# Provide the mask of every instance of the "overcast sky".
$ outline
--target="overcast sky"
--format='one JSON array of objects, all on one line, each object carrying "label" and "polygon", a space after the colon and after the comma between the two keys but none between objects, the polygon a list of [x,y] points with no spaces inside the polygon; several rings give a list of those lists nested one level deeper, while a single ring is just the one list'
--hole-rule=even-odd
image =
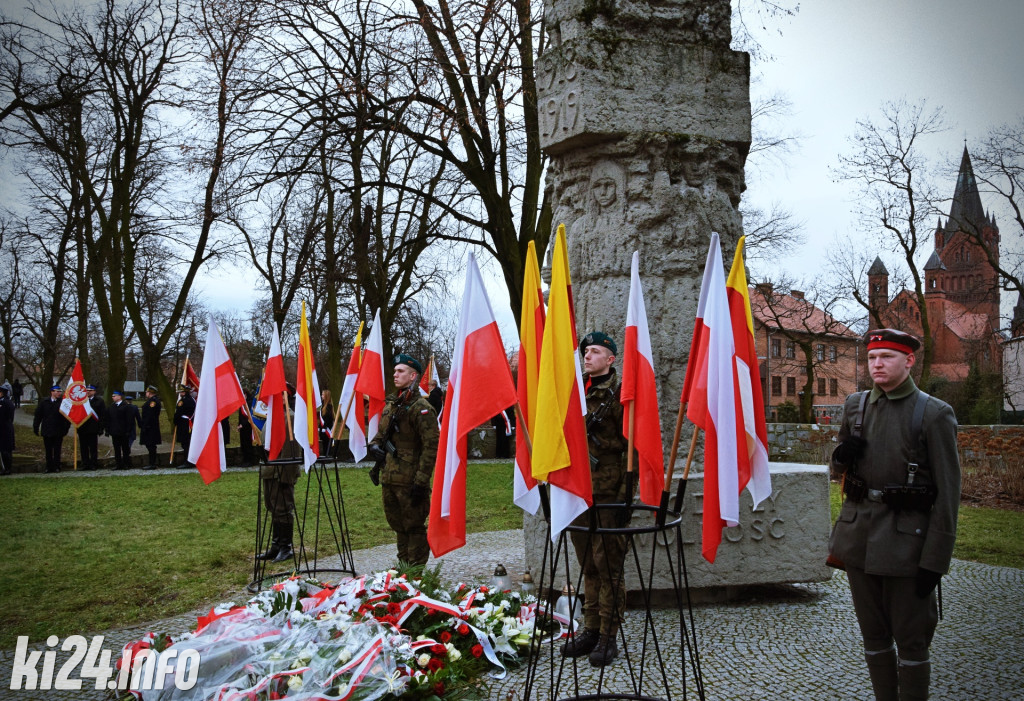
[{"label": "overcast sky", "polygon": [[[751,172],[745,198],[758,205],[780,201],[804,223],[805,247],[781,264],[792,272],[807,274],[821,269],[825,250],[837,235],[863,233],[853,215],[853,185],[836,181],[830,169],[836,167],[858,118],[877,117],[881,104],[904,97],[911,102],[926,99],[929,105],[944,108],[950,130],[926,143],[934,157],[959,160],[966,137],[969,150],[994,126],[1015,121],[1024,113],[1024,54],[1019,35],[1024,26],[1024,2],[1018,0],[860,0],[853,2],[814,0],[801,3],[795,17],[777,22],[777,30],[761,35],[763,46],[775,59],[755,66],[752,72],[761,74],[756,90],[782,90],[792,102],[791,129],[803,135],[799,150],[789,157],[784,167],[771,169],[763,177]],[[941,196],[952,197],[955,176],[936,177]],[[1005,235],[1013,229],[1007,215],[997,212],[997,222]],[[875,248],[874,239],[865,243]],[[880,251],[889,266],[886,252]]]}]

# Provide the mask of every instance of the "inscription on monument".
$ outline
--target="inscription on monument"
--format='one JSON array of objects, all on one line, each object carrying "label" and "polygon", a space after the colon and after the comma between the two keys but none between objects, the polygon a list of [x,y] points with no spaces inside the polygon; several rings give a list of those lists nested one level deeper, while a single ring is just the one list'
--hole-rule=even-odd
[{"label": "inscription on monument", "polygon": [[542,136],[548,138],[571,134],[576,126],[579,117],[580,101],[579,69],[575,62],[575,52],[569,47],[561,57],[541,58],[538,62],[537,72],[538,94],[540,98],[539,123]]}]

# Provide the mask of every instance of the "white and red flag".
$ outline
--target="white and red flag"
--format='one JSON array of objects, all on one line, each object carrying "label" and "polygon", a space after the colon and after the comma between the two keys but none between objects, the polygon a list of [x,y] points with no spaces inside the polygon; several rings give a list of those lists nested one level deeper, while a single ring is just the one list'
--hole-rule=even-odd
[{"label": "white and red flag", "polygon": [[429,361],[420,379],[419,386],[420,395],[425,397],[429,395],[430,391],[430,381],[436,381],[436,367],[433,354],[431,354]]},{"label": "white and red flag", "polygon": [[72,424],[77,428],[90,418],[98,418],[89,401],[80,360],[76,358],[69,382],[62,401],[59,410],[68,420]]},{"label": "white and red flag", "polygon": [[451,368],[435,467],[428,532],[428,539],[434,556],[438,557],[465,544],[467,441],[469,432],[516,402],[516,392],[504,347],[474,256],[470,253],[454,356]]},{"label": "white and red flag", "polygon": [[308,328],[305,303],[301,304],[300,338],[297,361],[295,413],[293,419],[293,434],[303,453],[303,463],[307,472],[317,459],[319,451],[319,440],[318,429],[320,424],[319,411],[321,401],[319,387]]},{"label": "white and red flag", "polygon": [[190,362],[190,353],[187,353],[181,383],[182,385],[186,385],[191,387],[193,391],[198,391],[200,384],[199,376],[196,373]]},{"label": "white and red flag", "polygon": [[694,339],[699,345],[696,358],[692,351],[684,387],[688,419],[705,432],[704,488],[702,534],[702,555],[710,562],[714,562],[724,527],[738,525],[739,507],[738,451],[743,429],[741,411],[735,374],[735,346],[718,234],[713,232],[698,309],[698,322],[702,329],[699,335],[695,328]]},{"label": "white and red flag", "polygon": [[540,496],[537,482],[532,473],[531,451],[527,441],[527,436],[533,436],[536,424],[539,370],[545,319],[545,312],[538,261],[534,241],[529,241],[525,266],[523,293],[520,322],[520,344],[517,375],[517,391],[522,423],[516,437],[516,445],[513,502],[529,514],[535,514],[540,505]]},{"label": "white and red flag", "polygon": [[384,378],[382,331],[379,310],[375,314],[374,321],[362,357],[354,387],[355,391],[361,393],[367,397],[369,405],[367,430],[365,435],[371,441],[378,432],[381,415],[386,402],[386,392]]},{"label": "white and red flag", "polygon": [[273,460],[278,458],[286,441],[287,429],[287,421],[284,403],[287,390],[279,333],[276,322],[273,326],[272,339],[258,399],[266,405],[267,411],[263,431],[263,439],[268,459]]},{"label": "white and red flag", "polygon": [[630,417],[632,412],[633,434],[634,444],[639,458],[638,479],[640,500],[645,503],[658,506],[664,487],[664,463],[661,430],[653,356],[645,305],[639,274],[639,253],[634,251],[631,272],[631,284],[627,312],[620,398],[624,408],[623,423],[623,435],[628,436]]},{"label": "white and red flag", "polygon": [[202,372],[208,381],[200,387],[195,410],[191,442],[187,460],[196,465],[203,482],[208,484],[220,477],[226,464],[223,432],[219,423],[244,405],[245,398],[231,360],[220,336],[218,328],[211,315],[204,354]]},{"label": "white and red flag", "polygon": [[365,396],[355,390],[355,386],[361,363],[361,341],[363,325],[361,321],[348,366],[340,398],[339,410],[348,412],[344,420],[349,432],[348,444],[350,450],[353,454],[355,462],[360,462],[367,454],[367,443],[365,423]]}]

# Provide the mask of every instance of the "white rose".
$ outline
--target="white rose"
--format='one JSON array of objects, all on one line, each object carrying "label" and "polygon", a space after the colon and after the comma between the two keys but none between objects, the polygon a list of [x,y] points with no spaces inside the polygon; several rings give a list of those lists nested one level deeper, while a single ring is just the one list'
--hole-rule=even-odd
[{"label": "white rose", "polygon": [[343,649],[339,655],[338,660],[340,663],[344,664],[351,660],[353,654],[347,649]]},{"label": "white rose", "polygon": [[454,648],[449,650],[448,655],[452,662],[458,661],[461,657],[461,654],[459,650]]},{"label": "white rose", "polygon": [[303,680],[301,675],[293,675],[288,679],[287,686],[292,690],[297,690],[302,688],[303,684]]},{"label": "white rose", "polygon": [[420,655],[417,659],[417,664],[421,667],[427,667],[430,661],[430,655],[425,653]]}]

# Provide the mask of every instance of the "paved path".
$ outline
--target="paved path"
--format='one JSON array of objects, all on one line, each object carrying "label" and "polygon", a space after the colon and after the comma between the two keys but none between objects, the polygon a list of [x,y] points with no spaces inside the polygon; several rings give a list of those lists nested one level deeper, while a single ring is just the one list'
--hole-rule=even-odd
[{"label": "paved path", "polygon": [[[749,588],[740,599],[727,603],[695,606],[694,615],[706,700],[855,701],[871,697],[845,575],[838,572],[830,581],[818,584]],[[932,648],[934,666],[932,698],[953,701],[1004,701],[1024,698],[1024,638],[1020,631],[1024,609],[1024,571],[955,560],[950,575],[944,579],[945,613]],[[524,571],[522,531],[471,534],[465,547],[441,558],[443,576],[452,582],[487,579],[497,562],[502,562],[513,575]],[[667,664],[676,672],[670,679],[673,698],[697,698],[692,675],[681,663],[678,638],[672,642],[672,631],[678,631],[678,612],[661,609],[653,614]],[[107,649],[115,649],[149,631],[183,632],[194,627],[196,612],[123,630],[105,631]],[[0,699],[102,699],[102,692],[8,692],[12,653],[0,651]],[[491,699],[522,699],[527,670],[520,668],[499,681],[491,681]],[[355,552],[356,568],[364,572],[384,568],[394,560],[393,544]],[[657,658],[652,654],[642,655],[639,639],[643,623],[643,612],[629,610],[625,627],[630,636],[629,652],[636,665],[642,656],[649,665]],[[530,698],[549,699],[549,662],[561,663],[561,656],[544,650],[538,668],[540,679]],[[624,690],[629,685],[626,666],[621,659],[608,669],[604,687]],[[596,672],[585,663],[577,668],[581,694],[596,685]],[[563,698],[574,696],[570,670],[566,667],[556,697]],[[240,591],[236,601],[248,598]]]}]

